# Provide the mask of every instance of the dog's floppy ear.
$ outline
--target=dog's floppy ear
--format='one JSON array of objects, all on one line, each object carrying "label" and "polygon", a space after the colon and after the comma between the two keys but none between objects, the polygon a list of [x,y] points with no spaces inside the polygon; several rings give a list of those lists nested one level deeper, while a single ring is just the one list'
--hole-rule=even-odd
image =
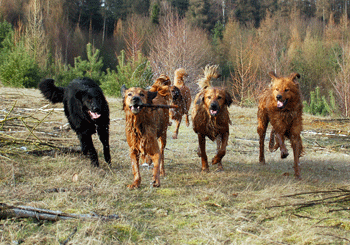
[{"label": "dog's floppy ear", "polygon": [[203,103],[204,101],[204,91],[202,91],[198,96],[197,101],[196,99],[196,104],[199,105]]},{"label": "dog's floppy ear", "polygon": [[84,95],[85,93],[86,95],[86,91],[82,90],[78,91],[75,93],[75,98],[79,100],[80,101],[82,101],[82,99]]},{"label": "dog's floppy ear", "polygon": [[124,83],[121,88],[121,92],[120,90],[122,97],[124,97],[125,92],[127,89],[126,85]]},{"label": "dog's floppy ear", "polygon": [[290,73],[290,79],[294,81],[296,77],[297,78],[300,78],[300,74],[296,73],[292,73],[291,75]]},{"label": "dog's floppy ear", "polygon": [[273,79],[277,79],[278,78],[274,71],[271,71],[267,74]]},{"label": "dog's floppy ear", "polygon": [[230,93],[226,91],[225,96],[225,104],[229,107],[232,103],[233,102],[232,97]]},{"label": "dog's floppy ear", "polygon": [[155,92],[147,91],[147,103],[150,104],[151,104],[153,99],[157,96],[158,92]]}]

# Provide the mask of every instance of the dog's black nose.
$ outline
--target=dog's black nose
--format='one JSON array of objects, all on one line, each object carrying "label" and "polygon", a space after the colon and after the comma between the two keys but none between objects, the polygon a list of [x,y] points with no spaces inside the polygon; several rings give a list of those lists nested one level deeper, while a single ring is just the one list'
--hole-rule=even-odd
[{"label": "dog's black nose", "polygon": [[135,96],[133,97],[132,97],[131,101],[136,104],[140,103],[141,102],[142,102],[140,97],[136,96]]},{"label": "dog's black nose", "polygon": [[278,101],[282,100],[282,95],[277,95],[276,98]]},{"label": "dog's black nose", "polygon": [[212,110],[218,110],[219,109],[219,105],[217,103],[213,102],[212,104],[211,102],[209,109]]}]

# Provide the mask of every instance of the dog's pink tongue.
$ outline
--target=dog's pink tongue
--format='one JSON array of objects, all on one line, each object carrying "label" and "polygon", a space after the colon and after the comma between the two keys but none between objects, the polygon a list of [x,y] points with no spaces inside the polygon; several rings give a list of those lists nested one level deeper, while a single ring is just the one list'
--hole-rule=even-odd
[{"label": "dog's pink tongue", "polygon": [[89,111],[89,114],[92,119],[98,119],[101,115],[97,113]]},{"label": "dog's pink tongue", "polygon": [[283,102],[279,101],[277,101],[277,106],[278,108],[283,107]]}]

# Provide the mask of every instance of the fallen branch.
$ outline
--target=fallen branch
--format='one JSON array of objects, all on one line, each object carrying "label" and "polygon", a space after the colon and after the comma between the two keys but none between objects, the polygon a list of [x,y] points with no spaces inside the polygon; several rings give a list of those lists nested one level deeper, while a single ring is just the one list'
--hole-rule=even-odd
[{"label": "fallen branch", "polygon": [[318,194],[339,194],[337,195],[333,195],[326,197],[301,203],[291,204],[276,205],[268,207],[266,208],[268,209],[280,207],[289,207],[287,206],[294,207],[298,207],[295,209],[299,209],[303,208],[317,205],[322,204],[326,204],[341,203],[345,202],[350,201],[350,190],[339,188],[339,189],[327,191],[321,191],[305,192],[288,195],[282,196],[283,197],[294,197],[303,195]]},{"label": "fallen branch", "polygon": [[317,234],[317,235],[324,236],[330,236],[336,238],[340,240],[344,240],[350,242],[350,240],[346,238],[334,235],[335,234],[326,234],[322,233],[324,234],[318,233]]},{"label": "fallen branch", "polygon": [[62,245],[66,245],[74,235],[77,231],[77,227],[75,227],[73,231],[68,237],[66,240],[59,244]]},{"label": "fallen branch", "polygon": [[118,219],[119,217],[118,215],[114,215],[104,216],[95,214],[91,215],[87,214],[76,214],[66,213],[59,211],[54,211],[45,209],[41,209],[28,206],[17,206],[19,207],[11,206],[0,202],[0,219],[15,218],[35,218],[39,220],[45,220],[54,221],[71,219],[75,218],[76,219],[100,219],[105,220]]},{"label": "fallen branch", "polygon": [[350,120],[350,119],[346,118],[340,118],[334,119],[335,118],[331,119],[316,119],[311,121],[316,123],[319,122],[349,122]]}]

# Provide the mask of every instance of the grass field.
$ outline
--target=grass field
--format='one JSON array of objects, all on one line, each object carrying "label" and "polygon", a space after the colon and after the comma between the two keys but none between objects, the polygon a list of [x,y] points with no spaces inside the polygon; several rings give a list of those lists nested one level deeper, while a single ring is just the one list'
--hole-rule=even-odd
[{"label": "grass field", "polygon": [[[165,159],[166,177],[161,177],[161,188],[150,188],[151,170],[145,167],[141,170],[142,181],[140,190],[128,190],[125,185],[132,183],[132,173],[124,130],[125,121],[120,99],[108,98],[111,114],[110,137],[112,164],[110,169],[103,160],[102,145],[94,134],[94,142],[99,154],[101,168],[90,167],[90,160],[77,153],[66,153],[59,151],[50,151],[48,146],[71,147],[79,144],[74,132],[66,126],[67,121],[62,110],[62,104],[53,105],[44,100],[38,90],[0,88],[0,203],[16,206],[22,205],[76,214],[118,215],[119,219],[104,220],[100,219],[75,219],[55,221],[41,221],[31,218],[9,218],[0,220],[0,244],[350,244],[350,157],[350,122],[346,120],[335,120],[304,115],[304,130],[302,136],[306,153],[301,159],[301,182],[294,179],[292,151],[288,142],[290,156],[286,159],[280,159],[279,152],[266,152],[267,166],[258,165],[258,144],[256,108],[243,108],[232,106],[230,112],[232,123],[227,153],[223,160],[224,172],[215,172],[215,166],[210,166],[210,173],[200,173],[200,161],[196,153],[198,142],[192,128],[181,125],[178,140],[172,140],[173,125],[169,128]],[[208,158],[214,157],[216,145],[207,140]]]}]

